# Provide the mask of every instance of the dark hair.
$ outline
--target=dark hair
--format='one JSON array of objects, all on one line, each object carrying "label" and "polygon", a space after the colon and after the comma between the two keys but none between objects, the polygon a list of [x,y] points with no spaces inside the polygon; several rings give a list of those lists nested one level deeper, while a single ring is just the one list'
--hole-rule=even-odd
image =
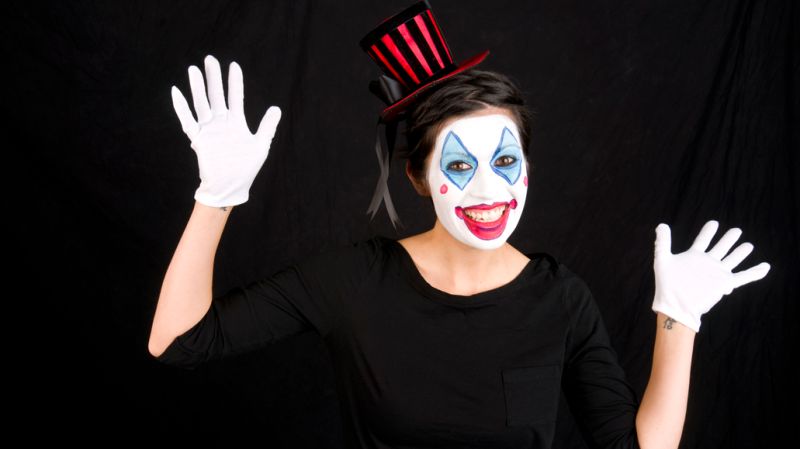
[{"label": "dark hair", "polygon": [[510,113],[519,130],[523,152],[529,172],[532,167],[528,160],[531,125],[534,113],[527,108],[521,91],[509,77],[497,72],[472,68],[451,77],[422,93],[420,97],[406,113],[405,133],[408,146],[399,150],[398,157],[408,159],[411,175],[423,185],[425,178],[425,161],[433,148],[437,134],[445,121],[453,117],[464,115],[492,106],[507,109]]}]

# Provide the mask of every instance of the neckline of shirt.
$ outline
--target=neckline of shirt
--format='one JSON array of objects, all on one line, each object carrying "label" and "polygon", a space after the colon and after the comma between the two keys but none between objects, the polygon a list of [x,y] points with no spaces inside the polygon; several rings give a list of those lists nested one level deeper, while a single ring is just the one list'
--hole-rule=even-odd
[{"label": "neckline of shirt", "polygon": [[427,297],[446,304],[459,307],[473,307],[485,305],[489,303],[498,303],[505,299],[513,297],[512,293],[527,283],[531,278],[530,274],[534,272],[539,264],[539,258],[534,254],[526,254],[529,260],[521,271],[510,281],[500,286],[470,295],[459,295],[446,292],[430,285],[421,274],[408,251],[396,239],[383,238],[399,256],[399,261],[405,279],[420,293]]}]

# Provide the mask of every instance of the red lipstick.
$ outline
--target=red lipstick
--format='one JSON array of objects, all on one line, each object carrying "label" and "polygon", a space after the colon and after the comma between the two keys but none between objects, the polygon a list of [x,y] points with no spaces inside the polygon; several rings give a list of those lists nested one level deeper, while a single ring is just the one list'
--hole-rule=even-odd
[{"label": "red lipstick", "polygon": [[[499,237],[503,232],[505,228],[510,210],[517,207],[516,199],[512,199],[511,202],[496,202],[490,205],[482,204],[467,207],[463,208],[459,206],[455,207],[455,212],[458,217],[464,221],[470,231],[477,237],[483,240],[490,240]],[[472,219],[465,211],[476,210],[490,210],[500,206],[506,206],[501,215],[497,220],[490,222],[483,222]]]}]

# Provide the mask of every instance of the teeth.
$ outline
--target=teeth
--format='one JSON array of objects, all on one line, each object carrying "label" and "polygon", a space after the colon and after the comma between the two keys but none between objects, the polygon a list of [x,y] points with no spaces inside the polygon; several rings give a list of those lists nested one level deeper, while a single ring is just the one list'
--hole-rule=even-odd
[{"label": "teeth", "polygon": [[490,222],[495,221],[500,218],[505,210],[506,206],[502,205],[490,210],[464,209],[464,214],[473,220],[480,222]]}]

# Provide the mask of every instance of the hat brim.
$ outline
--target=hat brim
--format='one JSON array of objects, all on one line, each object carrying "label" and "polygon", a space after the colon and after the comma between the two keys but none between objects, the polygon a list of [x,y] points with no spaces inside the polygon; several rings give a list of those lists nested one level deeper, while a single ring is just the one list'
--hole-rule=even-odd
[{"label": "hat brim", "polygon": [[460,63],[455,70],[445,75],[419,87],[415,90],[393,104],[383,110],[380,115],[381,120],[385,122],[391,122],[410,105],[412,104],[421,93],[430,88],[455,75],[460,73],[480,63],[488,56],[490,50],[485,50]]}]

